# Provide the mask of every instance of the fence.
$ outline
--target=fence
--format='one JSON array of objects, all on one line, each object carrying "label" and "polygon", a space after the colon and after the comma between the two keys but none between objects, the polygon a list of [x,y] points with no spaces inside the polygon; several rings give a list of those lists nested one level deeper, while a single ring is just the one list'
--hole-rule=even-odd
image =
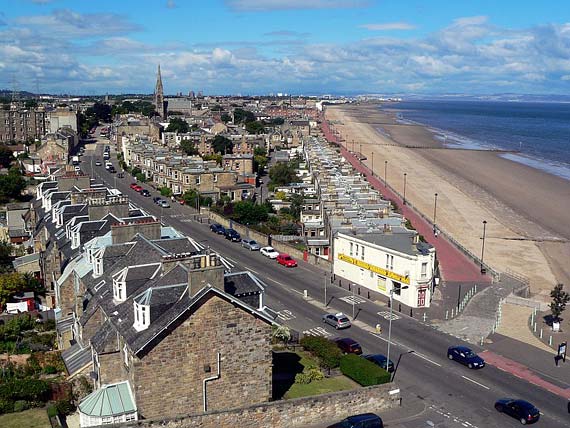
[{"label": "fence", "polygon": [[542,302],[521,297],[514,295],[510,295],[505,298],[505,303],[511,304],[519,306],[527,307],[543,312],[549,310],[549,304],[545,302]]}]

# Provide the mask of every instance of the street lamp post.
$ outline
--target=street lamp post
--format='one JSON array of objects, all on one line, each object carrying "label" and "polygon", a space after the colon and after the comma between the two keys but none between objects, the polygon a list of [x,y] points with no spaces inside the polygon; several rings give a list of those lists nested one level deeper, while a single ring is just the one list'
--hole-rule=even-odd
[{"label": "street lamp post", "polygon": [[[389,320],[388,339],[387,354],[386,369],[388,372],[389,368],[390,356],[391,336],[393,307],[393,294],[394,290],[393,286],[390,290],[390,315]],[[410,287],[407,286],[402,286],[404,287],[400,287],[400,290],[406,289]]]},{"label": "street lamp post", "polygon": [[403,174],[404,178],[403,193],[403,204],[406,205],[406,185],[407,173],[405,173]]},{"label": "street lamp post", "polygon": [[385,165],[384,172],[384,181],[386,188],[387,186],[387,166],[388,162],[389,161],[385,160],[384,165]]},{"label": "street lamp post", "polygon": [[327,274],[325,271],[324,276],[324,302],[326,308],[327,306]]},{"label": "street lamp post", "polygon": [[359,158],[361,165],[363,161],[362,147],[362,145],[360,142],[359,147]]},{"label": "street lamp post", "polygon": [[374,176],[374,153],[372,150],[371,155],[371,164],[372,176]]},{"label": "street lamp post", "polygon": [[355,295],[354,291],[355,287],[356,284],[352,284],[352,318],[354,321],[355,317]]},{"label": "street lamp post", "polygon": [[483,220],[483,230],[482,241],[481,260],[480,267],[481,273],[485,273],[486,271],[486,269],[484,267],[484,251],[485,245],[486,227],[487,221],[485,220]]},{"label": "street lamp post", "polygon": [[433,227],[434,235],[436,232],[436,219],[437,201],[438,193],[435,193],[434,196],[434,208],[433,223]]}]

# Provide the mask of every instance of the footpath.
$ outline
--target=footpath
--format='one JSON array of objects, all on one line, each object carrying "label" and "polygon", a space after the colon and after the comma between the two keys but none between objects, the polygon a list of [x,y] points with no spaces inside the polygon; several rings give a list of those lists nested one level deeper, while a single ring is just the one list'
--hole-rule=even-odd
[{"label": "footpath", "polygon": [[[513,285],[507,281],[503,284],[495,284],[491,287],[492,280],[489,276],[481,274],[479,265],[443,236],[434,234],[433,224],[424,217],[403,202],[399,195],[394,192],[381,180],[359,159],[342,145],[340,140],[331,130],[327,121],[323,118],[321,124],[322,132],[327,140],[340,146],[342,156],[360,173],[364,176],[373,187],[380,191],[385,198],[393,200],[398,204],[404,217],[409,219],[418,232],[436,249],[444,284],[447,288],[441,298],[444,303],[429,311],[429,317],[436,322],[430,324],[434,327],[459,338],[480,345],[482,350],[481,355],[489,364],[552,393],[570,400],[570,357],[565,364],[561,360],[557,366],[552,352],[534,347],[524,342],[495,333],[493,327],[498,300],[507,295],[513,290]],[[482,291],[476,294],[466,307],[465,312],[456,319],[447,321],[448,310],[462,300],[465,293],[475,285]],[[480,341],[487,337],[490,330],[494,333],[487,340]],[[522,330],[528,326],[519,326]]]}]

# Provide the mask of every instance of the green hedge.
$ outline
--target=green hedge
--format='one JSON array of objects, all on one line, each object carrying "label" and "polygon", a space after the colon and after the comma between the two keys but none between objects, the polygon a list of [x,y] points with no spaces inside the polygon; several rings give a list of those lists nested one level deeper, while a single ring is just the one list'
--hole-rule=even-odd
[{"label": "green hedge", "polygon": [[387,383],[390,382],[391,375],[388,372],[377,365],[361,357],[360,357],[353,354],[343,355],[340,361],[340,369],[343,374],[360,384],[362,386],[369,386]]},{"label": "green hedge", "polygon": [[333,342],[325,338],[318,336],[305,336],[300,340],[300,344],[308,351],[317,357],[322,368],[334,368],[339,366],[342,354],[336,343]]},{"label": "green hedge", "polygon": [[36,379],[13,379],[0,385],[0,399],[9,400],[39,401],[44,402],[49,398],[50,387],[48,383],[42,380]]}]

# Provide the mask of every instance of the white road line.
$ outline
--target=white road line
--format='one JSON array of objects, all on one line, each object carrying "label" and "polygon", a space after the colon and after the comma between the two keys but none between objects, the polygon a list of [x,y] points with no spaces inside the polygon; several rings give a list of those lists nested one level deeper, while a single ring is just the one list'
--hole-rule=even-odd
[{"label": "white road line", "polygon": [[422,354],[415,351],[411,354],[416,356],[425,360],[439,367],[442,367],[442,365],[428,358]]},{"label": "white road line", "polygon": [[251,268],[247,266],[244,266],[245,268],[246,269],[256,274],[257,275],[261,275],[258,272]]},{"label": "white road line", "polygon": [[[267,278],[268,280],[273,282],[283,287],[287,287],[285,285],[280,282],[268,277]],[[299,293],[299,294],[303,294],[303,293],[293,289],[288,289],[289,291],[293,291]]]},{"label": "white road line", "polygon": [[472,379],[462,375],[461,377],[471,382],[488,390],[490,390],[490,388]]}]

